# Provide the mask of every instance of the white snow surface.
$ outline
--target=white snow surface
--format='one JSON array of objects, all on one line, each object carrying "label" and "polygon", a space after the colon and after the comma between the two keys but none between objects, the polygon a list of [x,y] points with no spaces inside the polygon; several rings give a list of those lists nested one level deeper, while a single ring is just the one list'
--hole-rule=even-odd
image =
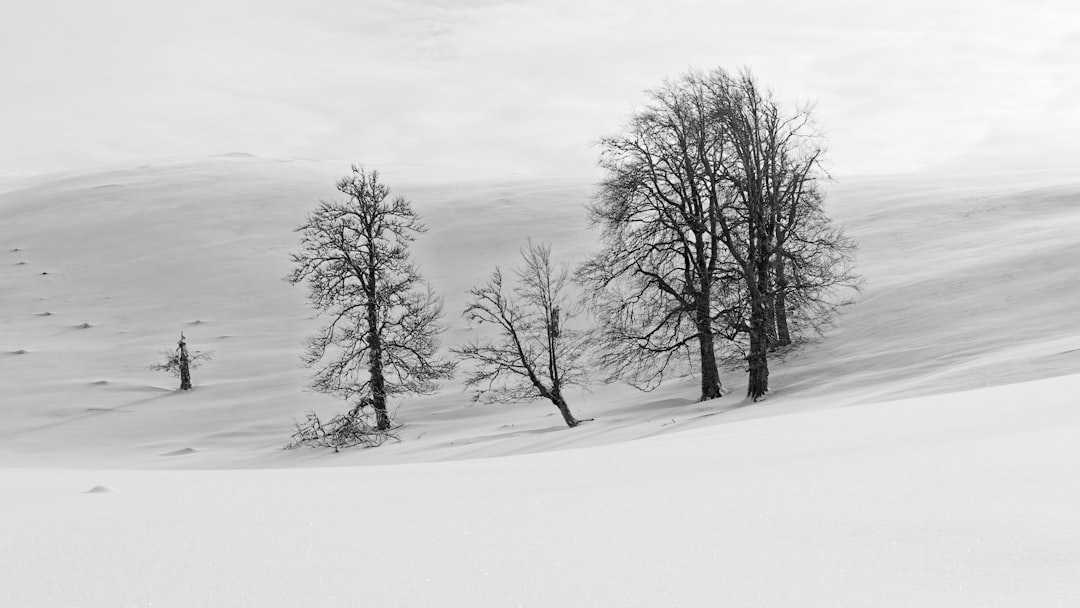
[{"label": "white snow surface", "polygon": [[[1080,606],[1080,331],[1080,182],[1053,175],[908,176],[834,184],[828,201],[831,213],[859,243],[863,291],[820,341],[771,366],[771,393],[757,404],[746,402],[744,373],[727,369],[723,399],[698,404],[695,379],[670,382],[651,394],[598,384],[570,396],[574,414],[596,420],[568,430],[551,404],[474,405],[455,380],[437,394],[400,403],[401,441],[365,451],[283,450],[293,422],[312,409],[326,416],[343,408],[340,401],[304,390],[307,371],[298,362],[304,339],[319,325],[301,289],[283,282],[299,224],[348,166],[306,160],[276,161],[237,155],[73,174],[31,177],[0,183],[0,606]],[[459,316],[467,289],[484,281],[496,264],[509,267],[527,237],[552,242],[556,256],[573,263],[596,245],[584,216],[592,185],[558,178],[434,184],[416,169],[389,169],[382,176],[424,216],[431,230],[414,244],[416,262],[446,302],[448,346],[471,335]],[[213,351],[213,359],[194,371],[195,390],[180,393],[173,378],[146,370],[184,331],[193,350]]]}]

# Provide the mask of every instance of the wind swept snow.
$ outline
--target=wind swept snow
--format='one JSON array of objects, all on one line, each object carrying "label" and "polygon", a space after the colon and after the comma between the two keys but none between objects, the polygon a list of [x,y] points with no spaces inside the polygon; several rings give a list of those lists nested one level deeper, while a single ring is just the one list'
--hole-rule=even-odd
[{"label": "wind swept snow", "polygon": [[[698,404],[693,380],[672,382],[647,395],[615,384],[568,396],[575,413],[596,421],[567,430],[550,404],[473,405],[459,383],[400,405],[401,441],[366,451],[281,450],[305,411],[338,412],[341,402],[307,391],[299,355],[306,336],[319,327],[302,290],[282,282],[298,237],[292,230],[347,169],[343,164],[231,156],[8,182],[0,194],[0,602],[13,606],[267,606],[280,605],[598,606],[711,605],[774,606],[1080,606],[1080,412],[1080,275],[1080,183],[1031,176],[909,177],[836,184],[828,208],[858,242],[864,289],[823,340],[773,365],[771,395],[759,404],[745,403],[743,372],[725,371],[726,397]],[[583,210],[592,186],[550,179],[439,185],[407,171],[384,170],[393,192],[407,196],[432,230],[416,242],[414,258],[445,301],[448,346],[471,335],[459,317],[469,288],[484,281],[496,264],[511,266],[527,237],[551,242],[556,256],[574,262],[595,244]],[[194,375],[195,390],[180,394],[172,377],[147,370],[183,331],[191,348],[214,354]]]}]

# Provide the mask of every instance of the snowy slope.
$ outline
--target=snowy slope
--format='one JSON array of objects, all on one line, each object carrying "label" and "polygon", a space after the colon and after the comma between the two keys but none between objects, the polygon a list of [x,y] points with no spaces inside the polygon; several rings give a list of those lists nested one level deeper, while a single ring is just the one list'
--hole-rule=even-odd
[{"label": "snowy slope", "polygon": [[[473,406],[455,381],[438,394],[402,404],[403,442],[351,453],[282,450],[294,418],[340,409],[336,400],[306,391],[298,357],[304,338],[317,326],[301,289],[283,283],[298,224],[319,198],[329,198],[346,164],[233,156],[10,181],[0,188],[0,534],[0,606],[192,606],[363,605],[1075,605],[1080,602],[1080,474],[1080,414],[1074,398],[1080,385],[1080,283],[1073,260],[1080,259],[1080,184],[1045,176],[909,177],[835,184],[829,199],[832,212],[859,242],[864,289],[825,340],[773,366],[771,397],[756,405],[742,401],[742,373],[722,374],[731,393],[715,403],[695,403],[695,381],[675,382],[647,395],[616,385],[573,395],[574,412],[597,421],[567,431],[550,405]],[[415,259],[446,303],[449,345],[464,339],[468,330],[458,317],[468,288],[483,281],[495,264],[510,265],[526,237],[551,241],[557,255],[573,262],[594,244],[583,215],[590,184],[553,178],[434,184],[419,171],[386,169],[382,176],[396,192],[407,195],[432,229],[416,243]],[[195,372],[196,391],[176,393],[175,380],[146,370],[183,330],[194,349],[213,351],[214,359]]]},{"label": "snowy slope", "polygon": [[0,474],[4,496],[0,579],[7,605],[22,606],[657,606],[1073,606],[1080,602],[1080,524],[1075,514],[1080,495],[1080,410],[1071,398],[1080,388],[1076,375],[965,393],[753,420],[603,447],[447,463],[337,468],[209,471],[53,470],[6,469]]}]

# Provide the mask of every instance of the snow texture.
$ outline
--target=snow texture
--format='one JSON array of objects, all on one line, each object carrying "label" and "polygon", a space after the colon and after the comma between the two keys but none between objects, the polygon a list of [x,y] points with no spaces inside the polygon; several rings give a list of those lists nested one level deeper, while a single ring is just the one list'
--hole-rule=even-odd
[{"label": "snow texture", "polygon": [[[724,372],[726,397],[698,404],[692,378],[643,394],[615,384],[567,395],[575,414],[597,420],[568,430],[550,404],[471,405],[459,382],[400,405],[401,441],[370,450],[283,450],[294,422],[310,410],[332,415],[343,404],[304,389],[306,373],[298,361],[304,338],[318,326],[301,290],[282,281],[298,236],[292,232],[319,198],[331,198],[346,165],[230,156],[18,181],[0,197],[0,605],[9,606],[819,606],[1080,606],[1080,327],[1075,323],[1080,304],[1080,184],[1046,175],[909,176],[834,185],[828,208],[858,242],[865,289],[823,341],[773,365],[769,398],[748,404],[742,372]],[[396,193],[407,195],[432,229],[415,243],[416,262],[446,302],[448,347],[471,335],[459,316],[468,288],[481,283],[496,264],[512,265],[527,237],[552,242],[555,257],[574,262],[596,244],[583,219],[590,184],[541,179],[513,182],[431,183],[415,172],[385,170],[382,176]],[[194,372],[194,391],[178,392],[173,378],[147,370],[182,331],[195,350],[213,351],[214,359]]]}]

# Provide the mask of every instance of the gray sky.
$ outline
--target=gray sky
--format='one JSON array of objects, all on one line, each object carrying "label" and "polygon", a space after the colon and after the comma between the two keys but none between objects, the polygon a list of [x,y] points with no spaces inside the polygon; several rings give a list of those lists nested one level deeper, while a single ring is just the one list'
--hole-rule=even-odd
[{"label": "gray sky", "polygon": [[837,176],[904,172],[958,161],[1004,165],[1076,164],[1080,159],[1080,4],[1072,0],[753,1],[519,0],[183,0],[3,0],[0,44],[0,172],[39,173],[232,152],[354,161],[376,168],[410,164],[446,176],[593,174],[597,152],[592,142],[619,127],[647,89],[690,68],[749,68],[783,100],[812,102],[830,146],[829,165]]}]

